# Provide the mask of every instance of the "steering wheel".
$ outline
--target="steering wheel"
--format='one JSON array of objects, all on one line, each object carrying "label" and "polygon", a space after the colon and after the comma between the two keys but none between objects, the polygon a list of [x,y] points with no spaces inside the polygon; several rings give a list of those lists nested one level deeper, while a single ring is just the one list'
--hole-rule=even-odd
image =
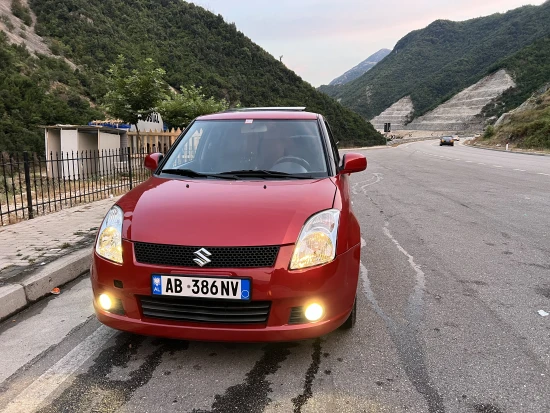
[{"label": "steering wheel", "polygon": [[274,166],[280,163],[286,162],[290,162],[298,164],[302,166],[307,170],[311,170],[311,166],[308,161],[302,158],[295,156],[284,156],[280,158],[274,163]]}]

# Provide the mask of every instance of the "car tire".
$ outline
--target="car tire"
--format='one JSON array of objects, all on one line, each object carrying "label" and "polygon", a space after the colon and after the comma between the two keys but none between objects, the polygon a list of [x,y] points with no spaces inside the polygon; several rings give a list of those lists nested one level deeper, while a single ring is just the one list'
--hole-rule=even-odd
[{"label": "car tire", "polygon": [[344,330],[349,330],[353,328],[356,323],[357,311],[357,298],[355,298],[353,308],[350,314],[346,320],[341,326],[340,328]]},{"label": "car tire", "polygon": [[454,146],[454,143],[452,143],[451,146]]}]

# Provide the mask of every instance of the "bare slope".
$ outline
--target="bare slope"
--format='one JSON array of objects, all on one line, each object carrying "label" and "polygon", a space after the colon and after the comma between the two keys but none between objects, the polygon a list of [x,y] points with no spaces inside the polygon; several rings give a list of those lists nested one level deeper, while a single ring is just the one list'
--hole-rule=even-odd
[{"label": "bare slope", "polygon": [[10,42],[17,44],[25,44],[28,50],[32,53],[38,53],[50,56],[52,55],[51,51],[44,41],[44,39],[36,34],[34,28],[36,20],[36,17],[28,7],[27,0],[20,0],[22,6],[28,9],[33,23],[29,26],[24,23],[21,19],[13,15],[12,10],[12,0],[0,0],[0,30],[5,32]]},{"label": "bare slope", "polygon": [[483,108],[489,103],[501,96],[503,92],[515,86],[515,83],[505,70],[500,70],[497,72],[484,78],[475,84],[467,88],[433,110],[422,116],[417,118],[404,127],[408,130],[422,130],[441,131],[441,130],[462,132],[469,131],[481,131],[485,126],[485,120],[481,115]]}]

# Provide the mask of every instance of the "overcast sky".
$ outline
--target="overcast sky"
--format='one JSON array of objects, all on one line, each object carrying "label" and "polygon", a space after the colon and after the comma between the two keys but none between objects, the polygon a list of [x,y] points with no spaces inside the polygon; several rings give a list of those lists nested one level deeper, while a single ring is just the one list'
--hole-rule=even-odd
[{"label": "overcast sky", "polygon": [[540,5],[545,0],[351,0],[193,0],[192,2],[224,17],[226,22],[234,22],[239,30],[279,60],[281,54],[283,63],[315,87],[329,82],[382,48],[393,49],[398,40],[411,31],[423,28],[438,18],[459,21],[507,11],[527,4]]}]

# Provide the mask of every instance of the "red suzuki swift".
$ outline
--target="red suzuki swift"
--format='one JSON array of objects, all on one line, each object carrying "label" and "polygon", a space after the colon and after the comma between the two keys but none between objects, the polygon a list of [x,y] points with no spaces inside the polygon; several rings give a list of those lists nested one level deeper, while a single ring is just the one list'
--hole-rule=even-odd
[{"label": "red suzuki swift", "polygon": [[236,110],[198,117],[181,135],[166,155],[152,153],[144,161],[154,175],[120,199],[107,214],[98,232],[91,270],[95,312],[101,322],[116,329],[141,334],[193,340],[254,342],[261,341],[289,341],[321,336],[339,327],[351,328],[355,322],[361,240],[359,224],[351,209],[348,174],[365,170],[367,163],[363,154],[347,153],[341,160],[329,127],[323,116],[296,108],[256,108]]}]

